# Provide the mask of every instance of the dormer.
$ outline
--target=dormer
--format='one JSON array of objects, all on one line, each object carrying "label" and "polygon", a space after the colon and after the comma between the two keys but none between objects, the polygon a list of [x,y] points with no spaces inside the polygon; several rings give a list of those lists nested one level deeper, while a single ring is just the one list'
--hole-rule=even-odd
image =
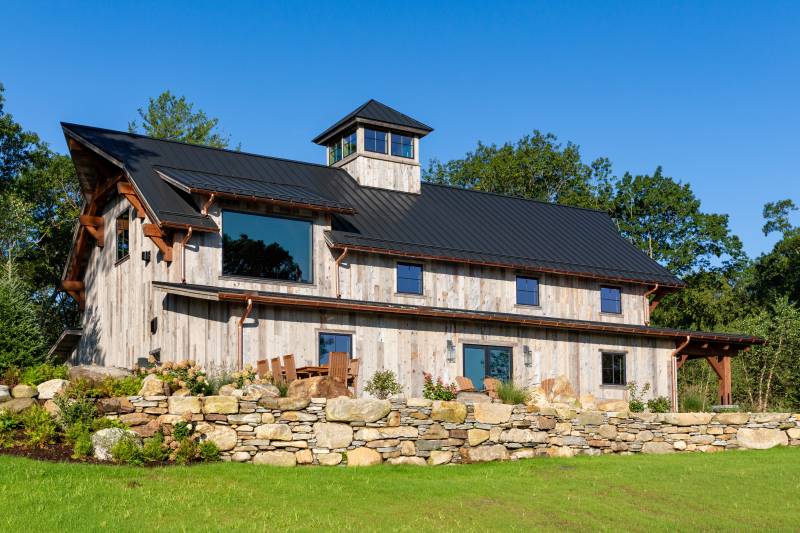
[{"label": "dormer", "polygon": [[434,129],[375,100],[369,100],[312,140],[326,148],[327,165],[344,169],[356,179],[361,185],[411,193],[420,193],[421,187],[420,154],[419,155],[420,140]]}]

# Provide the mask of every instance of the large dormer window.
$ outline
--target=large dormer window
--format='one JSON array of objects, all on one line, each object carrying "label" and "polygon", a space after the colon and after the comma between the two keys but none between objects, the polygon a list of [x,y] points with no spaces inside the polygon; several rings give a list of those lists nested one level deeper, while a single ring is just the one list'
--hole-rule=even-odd
[{"label": "large dormer window", "polygon": [[385,154],[387,153],[387,141],[388,133],[384,131],[369,129],[364,129],[365,141],[365,150],[371,152]]},{"label": "large dormer window", "polygon": [[413,137],[398,133],[392,132],[391,137],[392,155],[407,158],[413,159],[414,157]]}]

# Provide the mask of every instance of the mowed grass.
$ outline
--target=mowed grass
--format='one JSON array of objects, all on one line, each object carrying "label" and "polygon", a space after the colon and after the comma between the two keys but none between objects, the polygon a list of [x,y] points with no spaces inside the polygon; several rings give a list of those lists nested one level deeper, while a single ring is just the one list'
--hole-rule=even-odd
[{"label": "mowed grass", "polygon": [[267,531],[271,530],[336,531],[622,530],[635,531],[713,530],[798,530],[800,526],[800,449],[786,449],[658,456],[615,456],[528,460],[517,462],[441,467],[304,468],[286,469],[236,464],[218,464],[148,469],[93,465],[48,463],[0,455],[0,531]]}]

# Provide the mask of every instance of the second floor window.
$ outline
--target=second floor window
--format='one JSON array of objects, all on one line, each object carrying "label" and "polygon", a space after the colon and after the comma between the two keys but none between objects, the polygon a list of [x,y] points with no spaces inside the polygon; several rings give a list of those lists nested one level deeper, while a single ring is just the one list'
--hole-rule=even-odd
[{"label": "second floor window", "polygon": [[396,133],[392,133],[391,135],[392,155],[407,158],[414,158],[413,140],[412,137]]},{"label": "second floor window", "polygon": [[342,158],[346,157],[356,152],[357,143],[357,139],[356,132],[354,131],[343,137],[342,142]]},{"label": "second floor window", "polygon": [[539,292],[538,279],[529,277],[517,276],[516,281],[516,298],[517,304],[522,305],[539,306]]},{"label": "second floor window", "polygon": [[368,129],[364,129],[365,141],[365,150],[367,151],[384,154],[387,154],[387,133],[383,131]]},{"label": "second floor window", "polygon": [[601,295],[601,312],[606,313],[621,314],[621,290],[616,287],[601,287],[600,291]]},{"label": "second floor window", "polygon": [[222,271],[224,275],[245,276],[310,283],[312,279],[312,223],[307,220],[253,214],[225,210],[223,214],[222,225],[223,238],[222,249]]},{"label": "second floor window", "polygon": [[130,210],[126,210],[117,218],[115,223],[116,239],[116,260],[119,261],[129,256],[130,251],[129,248],[130,245],[129,240]]},{"label": "second floor window", "polygon": [[423,294],[422,273],[423,270],[421,265],[408,263],[397,263],[397,293]]}]

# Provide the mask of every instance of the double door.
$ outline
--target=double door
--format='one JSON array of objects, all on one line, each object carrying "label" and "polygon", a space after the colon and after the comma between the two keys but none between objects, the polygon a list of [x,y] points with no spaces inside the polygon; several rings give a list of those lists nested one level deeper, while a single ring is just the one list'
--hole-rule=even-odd
[{"label": "double door", "polygon": [[512,348],[506,347],[475,345],[464,345],[463,362],[464,376],[470,379],[477,389],[483,389],[483,380],[487,377],[495,378],[507,383],[512,379]]}]

